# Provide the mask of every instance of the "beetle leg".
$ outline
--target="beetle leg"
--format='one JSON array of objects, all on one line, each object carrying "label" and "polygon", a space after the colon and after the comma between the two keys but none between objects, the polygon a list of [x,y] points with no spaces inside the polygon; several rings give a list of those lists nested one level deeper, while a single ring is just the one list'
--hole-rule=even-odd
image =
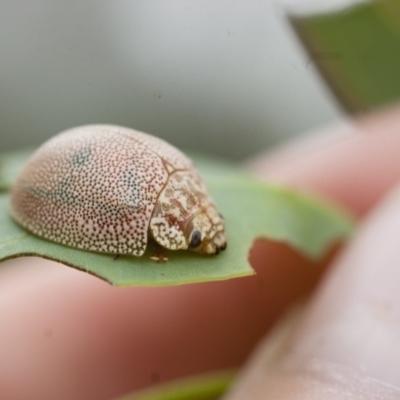
[{"label": "beetle leg", "polygon": [[113,258],[113,261],[116,261],[120,256],[120,254],[116,254]]},{"label": "beetle leg", "polygon": [[169,259],[168,258],[165,253],[164,248],[160,246],[157,242],[154,242],[154,249],[150,257],[150,259],[158,262],[165,262]]}]

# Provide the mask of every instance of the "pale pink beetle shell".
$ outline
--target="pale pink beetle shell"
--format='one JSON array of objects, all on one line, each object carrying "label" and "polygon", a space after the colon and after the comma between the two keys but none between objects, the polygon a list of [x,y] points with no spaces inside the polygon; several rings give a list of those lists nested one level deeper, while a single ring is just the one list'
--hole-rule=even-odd
[{"label": "pale pink beetle shell", "polygon": [[[12,190],[11,211],[14,218],[25,228],[41,237],[73,247],[105,253],[142,255],[147,247],[150,223],[158,197],[167,183],[171,172],[187,170],[194,180],[194,185],[201,195],[202,208],[210,200],[203,183],[189,159],[177,149],[160,139],[144,133],[121,127],[106,125],[91,125],[76,128],[66,131],[54,137],[37,150],[28,162],[19,176]],[[186,244],[180,248],[188,248]]]}]

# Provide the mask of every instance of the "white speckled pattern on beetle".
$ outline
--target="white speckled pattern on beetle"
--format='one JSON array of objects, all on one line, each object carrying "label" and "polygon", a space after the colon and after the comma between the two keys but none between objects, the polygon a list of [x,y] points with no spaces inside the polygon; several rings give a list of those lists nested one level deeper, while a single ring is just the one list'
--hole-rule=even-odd
[{"label": "white speckled pattern on beetle", "polygon": [[140,256],[146,251],[149,235],[162,247],[172,250],[192,249],[207,254],[214,254],[226,248],[224,222],[208,194],[204,183],[190,160],[178,150],[161,139],[131,129],[108,125],[89,125],[68,130],[52,138],[38,149],[23,168],[12,189],[11,213],[15,220],[28,230],[39,236],[71,247],[113,254],[128,254]]}]

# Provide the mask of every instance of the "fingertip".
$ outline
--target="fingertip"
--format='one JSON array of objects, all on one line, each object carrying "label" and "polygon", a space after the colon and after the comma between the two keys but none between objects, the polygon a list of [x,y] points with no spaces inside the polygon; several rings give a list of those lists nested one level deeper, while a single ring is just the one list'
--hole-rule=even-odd
[{"label": "fingertip", "polygon": [[400,106],[394,106],[354,121],[344,121],[337,126],[313,133],[307,137],[258,156],[248,161],[247,165],[251,170],[265,179],[328,198],[349,209],[359,215],[365,214],[400,178],[400,164],[397,159],[400,151]]}]

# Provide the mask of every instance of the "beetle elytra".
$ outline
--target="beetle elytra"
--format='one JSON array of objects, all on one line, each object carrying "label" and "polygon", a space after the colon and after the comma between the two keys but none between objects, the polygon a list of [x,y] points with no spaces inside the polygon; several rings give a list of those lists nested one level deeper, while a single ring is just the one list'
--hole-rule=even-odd
[{"label": "beetle elytra", "polygon": [[[11,194],[11,213],[14,219],[25,228],[40,237],[75,248],[111,254],[128,254],[142,257],[150,239],[160,247],[172,250],[192,250],[205,254],[217,254],[226,247],[224,221],[211,198],[203,181],[190,159],[174,147],[159,138],[127,128],[109,125],[88,125],[62,132],[43,144],[32,156],[24,167],[13,186]],[[158,250],[152,258],[162,261],[166,257]]]}]

